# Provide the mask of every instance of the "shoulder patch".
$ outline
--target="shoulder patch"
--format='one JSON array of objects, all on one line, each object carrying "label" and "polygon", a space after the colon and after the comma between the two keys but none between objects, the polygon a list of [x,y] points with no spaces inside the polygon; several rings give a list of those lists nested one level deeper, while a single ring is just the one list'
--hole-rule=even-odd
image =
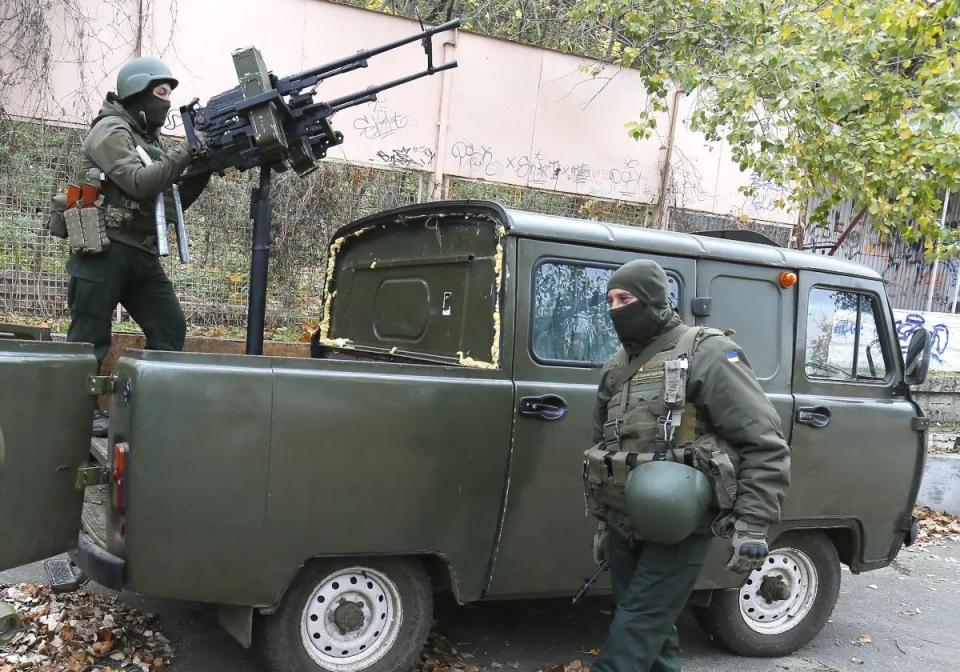
[{"label": "shoulder patch", "polygon": [[729,363],[734,364],[741,362],[739,352],[735,350],[725,352],[725,357]]}]

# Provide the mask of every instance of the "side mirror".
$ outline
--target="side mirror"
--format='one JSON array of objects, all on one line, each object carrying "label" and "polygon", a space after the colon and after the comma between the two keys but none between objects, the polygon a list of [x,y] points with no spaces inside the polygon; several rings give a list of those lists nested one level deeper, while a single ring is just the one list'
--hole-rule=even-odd
[{"label": "side mirror", "polygon": [[912,334],[905,357],[904,382],[910,385],[919,385],[925,381],[928,373],[931,355],[932,340],[929,332],[923,328],[918,328]]}]

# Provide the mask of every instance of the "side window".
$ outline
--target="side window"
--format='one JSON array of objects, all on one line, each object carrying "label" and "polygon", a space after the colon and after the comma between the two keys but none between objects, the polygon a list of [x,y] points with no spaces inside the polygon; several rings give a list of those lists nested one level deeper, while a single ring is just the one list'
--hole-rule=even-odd
[{"label": "side window", "polygon": [[819,287],[812,289],[809,296],[805,351],[805,371],[808,378],[847,381],[880,381],[885,379],[888,367],[887,356],[883,348],[877,323],[878,307],[874,298],[861,293]]},{"label": "side window", "polygon": [[[537,360],[549,363],[583,365],[602,365],[620,346],[608,314],[606,295],[607,283],[615,268],[560,261],[545,261],[537,266],[534,272],[531,335],[532,353]],[[672,306],[680,305],[680,282],[676,274],[667,271]]]}]

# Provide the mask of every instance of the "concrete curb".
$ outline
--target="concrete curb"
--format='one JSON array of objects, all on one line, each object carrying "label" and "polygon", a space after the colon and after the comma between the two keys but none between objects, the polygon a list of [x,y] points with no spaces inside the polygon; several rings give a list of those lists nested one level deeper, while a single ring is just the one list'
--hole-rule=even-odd
[{"label": "concrete curb", "polygon": [[918,504],[924,506],[953,515],[960,515],[960,454],[929,454],[927,458],[926,465],[918,497]]}]

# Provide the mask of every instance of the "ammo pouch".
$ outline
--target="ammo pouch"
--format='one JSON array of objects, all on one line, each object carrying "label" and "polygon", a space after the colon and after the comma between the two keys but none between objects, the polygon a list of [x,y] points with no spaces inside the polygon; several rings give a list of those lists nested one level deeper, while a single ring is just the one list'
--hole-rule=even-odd
[{"label": "ammo pouch", "polygon": [[110,242],[106,234],[106,224],[102,204],[98,203],[88,207],[78,207],[68,208],[63,211],[68,241],[72,252],[83,254],[98,254],[108,247]]},{"label": "ammo pouch", "polygon": [[732,509],[736,500],[738,488],[737,480],[738,466],[739,458],[726,442],[713,434],[704,434],[684,448],[693,451],[696,467],[707,475],[713,490],[713,505],[722,512]]}]

